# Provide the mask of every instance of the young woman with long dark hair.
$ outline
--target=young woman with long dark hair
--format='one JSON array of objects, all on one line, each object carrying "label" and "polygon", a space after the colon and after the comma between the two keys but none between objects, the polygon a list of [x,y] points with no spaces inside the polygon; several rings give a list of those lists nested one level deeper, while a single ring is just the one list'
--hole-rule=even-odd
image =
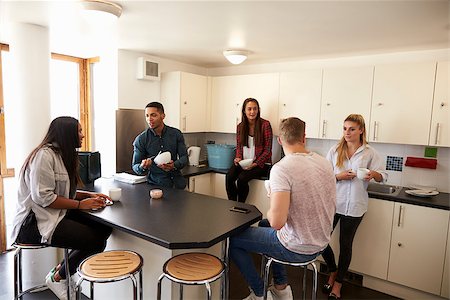
[{"label": "young woman with long dark hair", "polygon": [[[242,106],[242,121],[237,126],[237,132],[236,137],[237,141],[236,156],[233,163],[226,176],[226,187],[228,199],[240,202],[245,202],[249,192],[249,188],[248,184],[250,180],[268,175],[272,156],[272,141],[273,135],[271,126],[269,121],[260,117],[260,107],[258,101],[253,98],[246,98]],[[252,159],[252,163],[246,167],[241,167],[239,162],[245,159]]]},{"label": "young woman with long dark hair", "polygon": [[[46,277],[46,283],[59,299],[67,299],[67,277],[75,273],[78,266],[81,261],[91,255],[103,251],[106,246],[106,241],[111,233],[111,228],[96,222],[83,218],[80,214],[76,214],[74,210],[85,209],[97,209],[105,206],[109,197],[103,194],[77,191],[77,187],[81,182],[78,172],[79,164],[77,149],[81,146],[84,137],[80,123],[73,117],[58,117],[51,122],[47,133],[43,140],[29,155],[25,161],[19,175],[19,182],[18,201],[12,234],[12,241],[23,244],[44,244],[56,247],[72,249],[69,255],[69,271],[65,270],[65,266],[63,262],[52,269]],[[75,296],[73,288],[71,286],[71,295]]]}]

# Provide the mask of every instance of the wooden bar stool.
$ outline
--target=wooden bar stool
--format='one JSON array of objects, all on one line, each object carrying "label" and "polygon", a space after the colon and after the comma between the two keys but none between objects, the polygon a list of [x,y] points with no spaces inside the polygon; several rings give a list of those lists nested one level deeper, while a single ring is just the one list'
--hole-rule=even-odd
[{"label": "wooden bar stool", "polygon": [[303,276],[302,299],[306,299],[306,272],[309,265],[313,267],[313,279],[312,300],[316,300],[317,295],[317,291],[318,273],[317,268],[315,264],[316,258],[310,261],[305,262],[301,263],[281,261],[274,258],[263,255],[263,260],[262,265],[266,260],[264,271],[264,300],[268,299],[267,298],[268,287],[269,279],[269,273],[271,264],[274,262],[282,264],[287,265],[298,267],[304,267]]},{"label": "wooden bar stool", "polygon": [[[14,243],[12,246],[16,248],[14,255],[14,300],[22,299],[23,295],[34,292],[37,292],[41,290],[47,289],[47,285],[43,284],[32,287],[24,291],[22,289],[22,250],[33,250],[46,248],[51,246],[44,244],[26,244]],[[69,271],[69,266],[68,261],[69,253],[68,249],[64,249],[64,255],[65,269]],[[67,299],[70,299],[70,284],[71,276],[67,276]]]},{"label": "wooden bar stool", "polygon": [[163,279],[167,278],[174,282],[180,283],[180,299],[183,299],[183,285],[196,285],[205,284],[207,291],[207,299],[211,300],[211,290],[210,283],[222,277],[225,272],[225,264],[220,259],[213,255],[195,252],[193,253],[187,253],[178,255],[173,257],[166,262],[163,267],[163,273],[158,280],[158,286],[157,299],[161,300],[161,284]]},{"label": "wooden bar stool", "polygon": [[[79,266],[77,272],[80,277],[76,285],[77,299],[80,299],[80,285],[85,280],[90,282],[90,299],[94,300],[94,283],[102,283],[115,282],[130,278],[133,284],[133,299],[138,299],[138,293],[139,295],[139,299],[143,299],[142,269],[143,263],[143,259],[137,252],[122,250],[113,250],[111,251],[107,251],[93,255],[85,259]],[[135,276],[138,272],[139,276],[139,284],[138,284]]]}]

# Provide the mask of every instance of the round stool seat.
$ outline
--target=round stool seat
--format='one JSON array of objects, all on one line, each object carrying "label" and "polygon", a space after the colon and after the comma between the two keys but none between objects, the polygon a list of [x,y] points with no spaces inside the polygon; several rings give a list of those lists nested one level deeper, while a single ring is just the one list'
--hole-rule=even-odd
[{"label": "round stool seat", "polygon": [[185,253],[174,257],[167,261],[163,269],[165,273],[179,280],[188,281],[202,281],[210,279],[219,275],[224,269],[224,265],[222,261],[216,257],[212,255],[204,253]]},{"label": "round stool seat", "polygon": [[122,277],[128,277],[141,269],[143,262],[142,257],[133,251],[115,250],[113,251],[108,251],[96,254],[83,261],[79,268],[79,272],[80,276],[85,277],[89,280],[94,281],[114,281],[122,279]]}]

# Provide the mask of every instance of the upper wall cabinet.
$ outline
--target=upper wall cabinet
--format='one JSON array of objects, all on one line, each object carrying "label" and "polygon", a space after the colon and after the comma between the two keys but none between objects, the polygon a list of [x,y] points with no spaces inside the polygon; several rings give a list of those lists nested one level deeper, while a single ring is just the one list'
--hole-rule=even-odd
[{"label": "upper wall cabinet", "polygon": [[[280,74],[279,110],[279,120],[290,117],[297,117],[306,122],[306,136],[309,138],[319,138],[319,132],[320,104],[321,97],[322,75],[322,70],[318,69],[313,70],[305,70],[297,72],[283,73]],[[273,127],[277,126],[280,124],[272,124]]]},{"label": "upper wall cabinet", "polygon": [[258,74],[231,76],[212,77],[211,118],[211,132],[218,132],[235,133],[237,124],[241,121],[241,114],[242,104],[246,98],[255,98],[259,103],[261,110],[261,117],[270,121],[275,135],[277,133],[278,115],[278,107],[279,77],[279,73],[271,73],[267,74]]},{"label": "upper wall cabinet", "polygon": [[208,130],[207,121],[207,87],[208,81],[206,76],[199,75],[176,71],[178,72],[168,72],[162,74],[161,83],[161,100],[165,108],[166,114],[165,123],[171,126],[178,128],[184,133],[197,132],[204,132]]},{"label": "upper wall cabinet", "polygon": [[413,64],[389,65],[375,66],[370,133],[369,141],[405,144],[428,145],[431,115],[436,63],[415,63]]},{"label": "upper wall cabinet", "polygon": [[443,146],[450,147],[450,141],[449,134],[450,136],[449,124],[450,120],[449,99],[449,79],[450,62],[446,61],[447,62],[438,62],[437,69],[435,88],[433,104],[433,109],[431,127],[430,132],[429,145]]},{"label": "upper wall cabinet", "polygon": [[373,78],[373,67],[356,67],[352,68],[323,69],[323,82],[321,108],[320,129],[320,138],[333,139],[341,139],[343,131],[343,123],[346,117],[351,114],[361,114],[364,118],[366,122],[366,130],[368,128],[370,113],[371,97]]}]

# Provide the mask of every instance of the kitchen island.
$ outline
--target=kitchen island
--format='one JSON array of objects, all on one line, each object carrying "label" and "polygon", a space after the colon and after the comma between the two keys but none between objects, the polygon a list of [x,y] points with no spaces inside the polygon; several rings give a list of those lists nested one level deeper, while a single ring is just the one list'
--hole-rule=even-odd
[{"label": "kitchen island", "polygon": [[[145,183],[134,185],[123,183],[109,179],[102,178],[95,181],[93,185],[84,187],[88,190],[107,194],[109,189],[115,187],[120,187],[122,191],[121,199],[113,205],[97,211],[88,211],[82,212],[95,221],[111,226],[114,230],[112,235],[108,241],[107,250],[118,249],[124,249],[136,251],[144,257],[144,299],[156,299],[156,290],[157,280],[162,271],[163,263],[173,256],[185,252],[199,251],[211,253],[220,257],[222,253],[220,242],[227,241],[228,237],[245,229],[262,218],[262,213],[252,205],[233,202],[213,197],[167,188],[162,188],[164,194],[161,199],[151,199],[148,192],[154,188],[160,188]],[[97,299],[128,299],[131,294],[131,283],[127,281],[111,284],[96,284],[95,294]],[[163,299],[175,299],[178,295],[178,286],[167,281],[163,281]],[[194,288],[186,288],[184,293],[185,299],[194,299],[203,298],[204,292],[204,286]],[[246,214],[230,211],[231,206],[237,206],[246,208],[251,211]],[[218,299],[220,295],[218,282],[214,285],[213,298]]]}]

